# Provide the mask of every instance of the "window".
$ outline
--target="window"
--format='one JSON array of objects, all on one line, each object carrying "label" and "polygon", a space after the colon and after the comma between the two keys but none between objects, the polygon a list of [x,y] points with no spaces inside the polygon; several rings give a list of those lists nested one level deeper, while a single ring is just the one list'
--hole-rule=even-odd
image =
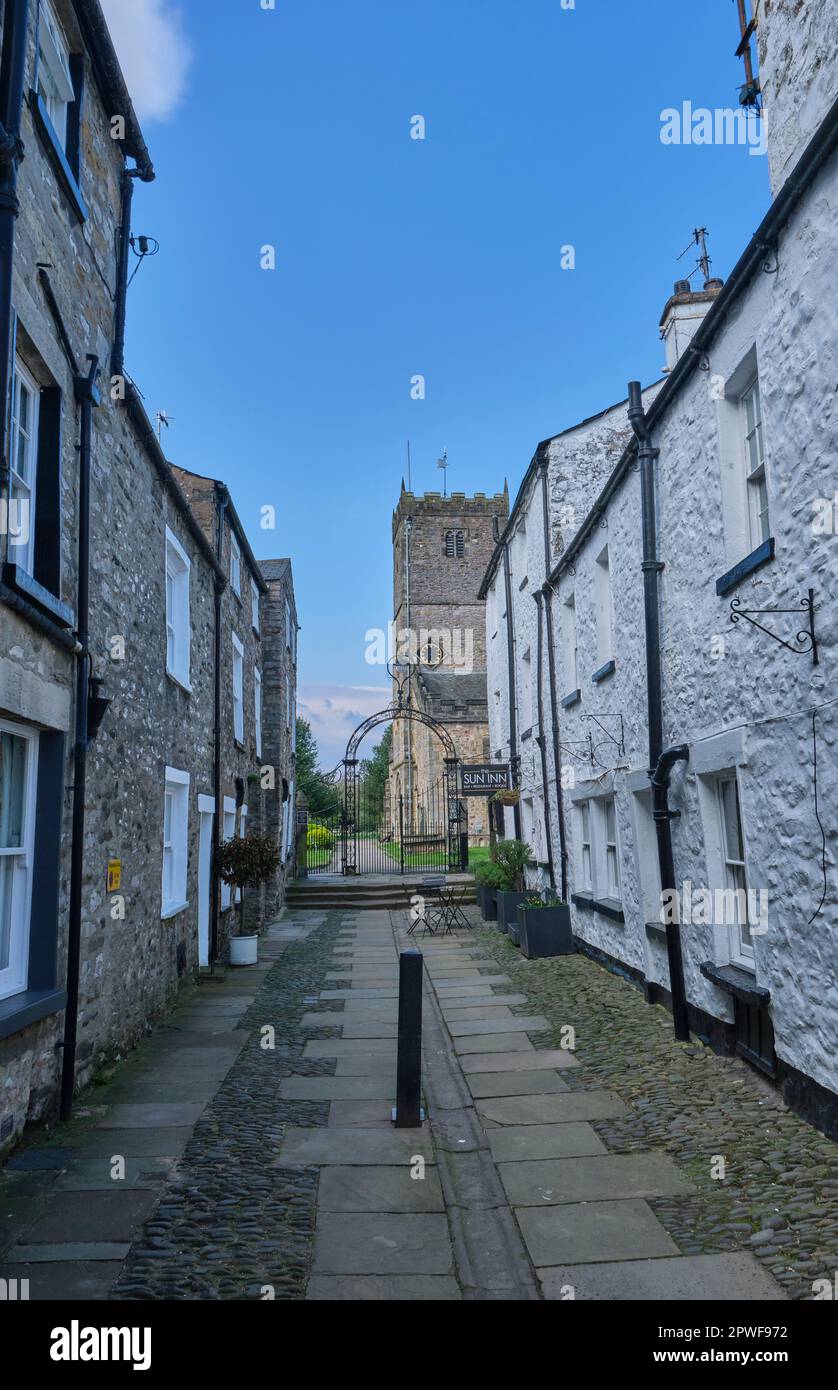
[{"label": "window", "polygon": [[614,620],[612,583],[609,550],[607,545],[597,558],[595,576],[597,663],[599,668],[609,663],[614,657]]},{"label": "window", "polygon": [[290,674],[286,673],[286,726],[290,731],[292,724],[292,691]]},{"label": "window", "polygon": [[[236,803],[234,798],[224,796],[223,809],[222,840],[226,841],[234,837],[236,822]],[[232,886],[222,881],[221,894],[221,910],[225,911],[232,905]]]},{"label": "window", "polygon": [[292,615],[290,602],[287,598],[285,601],[285,618],[286,640],[286,646],[290,653],[292,649]]},{"label": "window", "polygon": [[770,538],[770,526],[760,385],[757,377],[749,386],[739,399],[747,496],[747,506],[750,532],[751,550],[756,549]]},{"label": "window", "polygon": [[255,580],[251,579],[251,596],[252,626],[255,633],[260,633],[260,592]]},{"label": "window", "polygon": [[255,733],[255,747],[257,757],[261,757],[262,751],[262,678],[261,673],[257,668],[254,672]]},{"label": "window", "polygon": [[69,127],[68,117],[69,109],[76,99],[71,72],[69,50],[61,28],[47,0],[41,0],[40,13],[37,90],[61,148],[67,150]]},{"label": "window", "polygon": [[[246,838],[247,832],[248,806],[245,803],[240,809],[239,818],[239,835],[242,839]],[[235,903],[238,904],[242,902],[242,891],[240,886],[237,886],[235,893]]]},{"label": "window", "polygon": [[234,738],[239,743],[244,743],[244,712],[243,689],[244,663],[244,646],[234,632],[232,636],[233,652],[233,666],[232,670],[233,684],[233,708]]},{"label": "window", "polygon": [[167,918],[187,907],[188,827],[189,773],[167,767],[165,773],[163,832],[162,899],[161,916]]},{"label": "window", "polygon": [[175,535],[167,527],[166,534],[165,582],[166,586],[166,635],[167,641],[166,664],[167,674],[186,689],[190,689],[190,660],[191,638],[190,603],[190,560]]},{"label": "window", "polygon": [[718,801],[722,827],[722,863],[725,889],[729,890],[732,910],[728,924],[731,935],[731,955],[734,962],[754,970],[754,952],[753,937],[748,919],[748,899],[744,844],[737,779],[734,772],[717,779]]},{"label": "window", "polygon": [[578,668],[578,643],[575,595],[571,594],[564,604],[562,614],[563,626],[565,681],[568,694],[574,692],[579,689]]},{"label": "window", "polygon": [[237,596],[241,597],[241,554],[239,545],[235,536],[231,530],[230,537],[231,542],[230,559],[230,583],[233,591]]},{"label": "window", "polygon": [[607,896],[620,901],[621,896],[619,858],[618,849],[615,802],[613,798],[606,798],[603,803],[603,817],[605,840],[605,880],[607,887]]},{"label": "window", "polygon": [[15,549],[9,559],[34,576],[36,485],[40,390],[34,380],[21,362],[17,359],[14,370],[10,450],[11,472],[9,530],[9,545]]},{"label": "window", "polygon": [[593,892],[593,870],[591,830],[591,819],[590,804],[587,800],[579,805],[581,892]]},{"label": "window", "polygon": [[35,733],[15,725],[0,721],[0,999],[25,990],[28,982],[30,914],[32,893],[38,739]]},{"label": "window", "polygon": [[444,554],[449,558],[455,558],[460,559],[464,558],[465,548],[465,538],[464,533],[461,529],[457,531],[451,530],[444,533]]}]

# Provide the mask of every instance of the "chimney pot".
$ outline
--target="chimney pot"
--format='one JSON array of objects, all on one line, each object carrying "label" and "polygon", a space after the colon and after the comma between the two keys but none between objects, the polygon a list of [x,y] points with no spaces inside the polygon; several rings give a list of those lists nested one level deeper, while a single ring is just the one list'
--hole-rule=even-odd
[{"label": "chimney pot", "polygon": [[690,284],[688,280],[679,280],[675,282],[674,289],[674,293],[678,295],[690,292]]}]

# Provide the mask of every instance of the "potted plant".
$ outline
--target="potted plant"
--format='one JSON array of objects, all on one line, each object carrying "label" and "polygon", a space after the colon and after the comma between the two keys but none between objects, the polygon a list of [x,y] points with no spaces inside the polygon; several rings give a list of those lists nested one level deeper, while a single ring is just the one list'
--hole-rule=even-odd
[{"label": "potted plant", "polygon": [[519,942],[522,953],[528,960],[569,954],[574,952],[569,905],[558,899],[545,900],[537,896],[527,898],[517,908]]},{"label": "potted plant", "polygon": [[502,871],[498,865],[491,861],[478,867],[475,873],[476,889],[482,916],[484,921],[497,921],[497,891],[503,879]]},{"label": "potted plant", "polygon": [[497,891],[497,923],[499,931],[508,932],[517,943],[517,921],[516,912],[518,905],[526,896],[523,870],[532,857],[531,847],[519,839],[497,841],[491,852],[492,860],[500,870],[501,881]]},{"label": "potted plant", "polygon": [[504,806],[513,807],[519,803],[520,797],[520,792],[516,789],[501,789],[495,793],[491,799],[497,804]]},{"label": "potted plant", "polygon": [[219,846],[217,871],[221,879],[233,889],[234,893],[239,889],[239,907],[237,928],[230,941],[230,965],[240,966],[255,964],[258,959],[258,933],[245,933],[244,928],[244,888],[251,886],[257,886],[269,879],[276,873],[280,861],[279,848],[269,836],[252,835],[248,837],[235,836],[225,841]]}]

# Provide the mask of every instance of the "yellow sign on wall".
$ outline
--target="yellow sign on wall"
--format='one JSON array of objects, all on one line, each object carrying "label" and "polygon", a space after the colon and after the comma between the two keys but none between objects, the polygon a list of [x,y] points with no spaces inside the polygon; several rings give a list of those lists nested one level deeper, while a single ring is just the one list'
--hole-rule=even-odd
[{"label": "yellow sign on wall", "polygon": [[121,861],[114,859],[108,861],[107,874],[107,890],[109,893],[116,892],[121,888]]}]

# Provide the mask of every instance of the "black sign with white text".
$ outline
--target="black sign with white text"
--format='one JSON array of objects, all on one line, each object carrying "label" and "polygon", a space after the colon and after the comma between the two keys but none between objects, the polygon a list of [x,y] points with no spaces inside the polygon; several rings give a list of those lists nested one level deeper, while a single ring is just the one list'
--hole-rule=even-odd
[{"label": "black sign with white text", "polygon": [[462,766],[462,796],[489,796],[500,790],[510,789],[510,772],[508,763],[499,765],[484,765]]}]

